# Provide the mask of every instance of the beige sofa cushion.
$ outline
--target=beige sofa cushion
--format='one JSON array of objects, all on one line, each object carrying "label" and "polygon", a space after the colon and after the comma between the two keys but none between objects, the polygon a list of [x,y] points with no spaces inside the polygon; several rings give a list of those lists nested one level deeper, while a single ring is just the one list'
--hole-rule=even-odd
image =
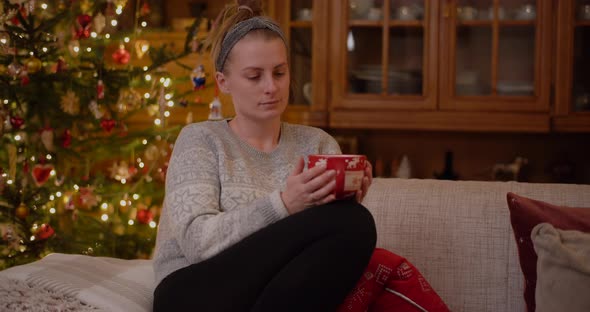
[{"label": "beige sofa cushion", "polygon": [[510,192],[560,205],[590,207],[590,185],[540,184],[509,182],[493,182],[387,179],[378,179],[374,182],[364,202],[376,219],[379,246],[405,257],[417,267],[453,312],[504,311],[525,311],[523,296],[524,283],[518,260],[516,245],[510,223],[510,218],[505,195]]},{"label": "beige sofa cushion", "polygon": [[561,230],[548,223],[540,223],[532,230],[531,237],[538,257],[537,266],[537,282],[535,294],[536,300],[536,312],[551,312],[555,311],[584,312],[590,312],[590,233],[572,230]]}]

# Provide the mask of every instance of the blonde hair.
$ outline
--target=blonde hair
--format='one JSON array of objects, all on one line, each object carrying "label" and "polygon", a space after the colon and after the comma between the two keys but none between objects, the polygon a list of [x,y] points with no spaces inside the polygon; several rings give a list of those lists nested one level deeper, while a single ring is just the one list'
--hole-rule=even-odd
[{"label": "blonde hair", "polygon": [[[231,4],[226,5],[215,21],[213,26],[207,38],[204,43],[206,48],[209,48],[212,59],[216,65],[216,70],[221,71],[225,71],[224,66],[229,60],[230,51],[234,44],[247,34],[254,33],[268,39],[276,38],[280,38],[285,41],[284,35],[276,23],[265,17],[263,18],[274,25],[270,27],[256,27],[252,29],[248,29],[238,38],[230,38],[231,43],[224,45],[226,37],[230,32],[235,33],[236,31],[235,27],[243,21],[242,25],[247,25],[247,21],[256,17],[263,17],[262,5],[260,0],[238,0]],[[284,46],[288,47],[286,41]]]}]

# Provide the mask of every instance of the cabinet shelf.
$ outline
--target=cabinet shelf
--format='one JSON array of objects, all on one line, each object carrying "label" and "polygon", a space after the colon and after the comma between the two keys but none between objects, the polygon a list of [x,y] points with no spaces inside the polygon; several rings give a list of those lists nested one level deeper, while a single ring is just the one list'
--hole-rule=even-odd
[{"label": "cabinet shelf", "polygon": [[312,21],[291,21],[290,23],[290,27],[297,28],[312,28]]},{"label": "cabinet shelf", "polygon": [[[419,20],[404,21],[396,20],[390,20],[387,24],[391,27],[423,27],[424,25],[423,21]],[[352,27],[383,27],[383,21],[365,20],[352,20],[347,24]]]},{"label": "cabinet shelf", "polygon": [[[497,22],[501,26],[535,26],[536,22],[533,20],[502,20]],[[459,26],[464,26],[462,27],[469,26],[493,26],[495,22],[491,20],[471,20],[467,21],[458,21],[457,24]]]}]

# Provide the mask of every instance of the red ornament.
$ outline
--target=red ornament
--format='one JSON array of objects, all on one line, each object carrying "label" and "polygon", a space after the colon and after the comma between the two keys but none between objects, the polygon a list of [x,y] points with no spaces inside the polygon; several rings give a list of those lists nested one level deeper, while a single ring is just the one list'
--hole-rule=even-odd
[{"label": "red ornament", "polygon": [[35,183],[38,187],[39,187],[46,183],[51,175],[51,171],[54,170],[54,166],[50,164],[36,164],[33,168],[32,172],[32,176]]},{"label": "red ornament", "polygon": [[76,27],[74,31],[74,35],[76,39],[85,39],[90,37],[90,28],[92,20],[92,19],[89,15],[85,14],[82,14],[77,17],[76,21],[77,23]]},{"label": "red ornament", "polygon": [[63,57],[59,57],[56,64],[55,68],[55,72],[58,73],[59,73],[63,72],[67,70],[67,65]]},{"label": "red ornament", "polygon": [[144,2],[140,10],[140,16],[144,17],[150,14],[151,13],[151,9],[147,1],[145,2]]},{"label": "red ornament", "polygon": [[21,86],[26,86],[30,83],[30,79],[27,73],[23,71],[23,74],[21,74]]},{"label": "red ornament", "polygon": [[35,234],[35,237],[39,240],[45,240],[49,238],[55,234],[55,232],[53,228],[48,224],[42,224]]},{"label": "red ornament", "polygon": [[137,215],[136,218],[139,223],[144,224],[148,224],[153,220],[153,216],[152,212],[148,209],[140,209],[137,211]]},{"label": "red ornament", "polygon": [[100,123],[101,127],[108,133],[110,133],[113,128],[115,127],[116,123],[116,121],[112,119],[108,118],[103,118]]},{"label": "red ornament", "polygon": [[10,119],[10,123],[13,129],[18,130],[22,127],[24,123],[24,119],[20,117],[16,116],[11,116]]},{"label": "red ornament", "polygon": [[62,146],[63,148],[67,148],[71,146],[72,138],[71,132],[69,129],[65,129],[63,133],[62,140]]},{"label": "red ornament", "polygon": [[104,92],[104,84],[102,80],[100,78],[97,83],[97,99],[103,99],[105,95]]},{"label": "red ornament", "polygon": [[121,45],[112,55],[113,60],[118,64],[124,65],[128,63],[130,59],[130,52],[125,49],[124,45]]}]

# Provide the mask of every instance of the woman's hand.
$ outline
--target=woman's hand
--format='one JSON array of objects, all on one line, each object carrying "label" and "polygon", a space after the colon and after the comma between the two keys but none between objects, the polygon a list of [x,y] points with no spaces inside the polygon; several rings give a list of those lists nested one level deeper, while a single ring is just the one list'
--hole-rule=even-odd
[{"label": "woman's hand", "polygon": [[367,160],[366,163],[365,174],[363,178],[361,188],[356,194],[356,198],[357,202],[361,203],[366,195],[371,184],[373,179],[372,172],[372,167],[371,163]]},{"label": "woman's hand", "polygon": [[304,159],[300,157],[291,175],[287,178],[285,190],[281,194],[281,198],[290,215],[314,206],[328,203],[336,199],[332,192],[336,186],[335,178],[335,170],[326,170],[326,166],[319,165],[304,171]]}]

